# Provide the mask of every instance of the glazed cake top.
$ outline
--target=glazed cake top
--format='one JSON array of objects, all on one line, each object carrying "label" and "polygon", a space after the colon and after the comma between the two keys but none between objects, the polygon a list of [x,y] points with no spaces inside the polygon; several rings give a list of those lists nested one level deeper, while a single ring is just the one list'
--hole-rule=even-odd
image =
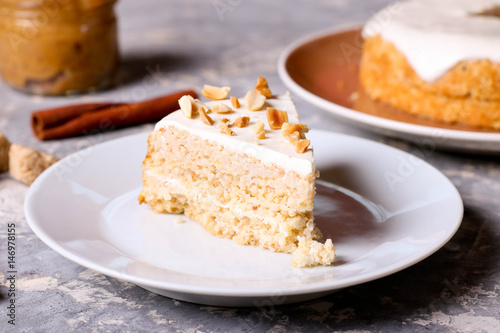
[{"label": "glazed cake top", "polygon": [[[172,125],[178,128],[186,130],[192,134],[208,140],[217,142],[225,147],[257,158],[266,163],[271,163],[281,167],[288,171],[294,171],[302,175],[306,175],[315,171],[312,145],[302,154],[297,153],[294,146],[283,136],[281,130],[271,130],[268,123],[266,113],[266,107],[270,107],[287,112],[289,123],[300,123],[295,105],[288,93],[267,99],[261,111],[251,111],[246,108],[244,98],[239,98],[240,108],[233,108],[229,99],[218,101],[212,101],[205,103],[209,107],[221,103],[228,105],[234,110],[230,113],[220,114],[213,112],[208,114],[215,122],[211,126],[204,123],[197,117],[191,119],[186,117],[181,110],[176,111],[164,118],[156,124],[155,130]],[[229,119],[231,124],[238,118],[248,116],[250,120],[249,126],[240,128],[232,125],[233,136],[220,133],[219,125],[224,117]],[[257,135],[253,130],[253,126],[260,119],[265,125],[265,139],[258,140]]]},{"label": "glazed cake top", "polygon": [[371,37],[380,34],[383,39],[393,43],[406,57],[409,63],[422,79],[431,82],[439,78],[460,61],[486,59],[500,63],[500,0],[409,0],[396,3],[385,8],[373,16],[366,24],[363,29],[363,37]]}]

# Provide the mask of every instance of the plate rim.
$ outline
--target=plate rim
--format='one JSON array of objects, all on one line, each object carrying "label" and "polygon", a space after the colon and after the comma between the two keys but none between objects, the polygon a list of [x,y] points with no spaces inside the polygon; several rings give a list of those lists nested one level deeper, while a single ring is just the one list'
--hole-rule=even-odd
[{"label": "plate rim", "polygon": [[[195,295],[215,296],[239,298],[258,297],[268,297],[278,293],[283,296],[289,296],[328,292],[376,280],[403,270],[429,257],[440,249],[455,235],[463,220],[464,208],[462,197],[453,183],[437,168],[416,156],[388,145],[367,139],[336,132],[312,129],[314,133],[340,136],[352,140],[358,140],[366,144],[373,144],[400,154],[411,156],[420,160],[429,168],[437,172],[448,185],[459,205],[458,219],[454,223],[454,227],[445,238],[431,249],[422,254],[415,255],[410,260],[406,260],[404,264],[393,263],[380,272],[357,279],[350,279],[344,282],[332,284],[331,280],[293,288],[279,289],[269,287],[256,289],[228,288],[224,287],[216,288],[211,288],[203,286],[184,285],[176,283],[154,280],[123,272],[96,263],[67,249],[48,234],[39,224],[31,213],[30,203],[38,188],[57,166],[84,150],[115,144],[122,140],[140,138],[146,140],[148,133],[141,132],[106,141],[71,154],[62,159],[42,173],[30,187],[25,199],[24,210],[28,224],[35,235],[54,251],[77,264],[105,275],[135,284],[142,287],[144,286],[174,292]],[[139,260],[130,257],[122,253],[122,256],[139,263]]]},{"label": "plate rim", "polygon": [[[375,122],[381,130],[388,130],[398,134],[398,138],[402,135],[412,135],[421,138],[427,138],[434,135],[436,130],[445,134],[446,138],[458,141],[472,141],[478,143],[500,143],[500,133],[481,132],[457,130],[414,124],[363,113],[346,107],[327,100],[307,90],[297,83],[289,74],[286,68],[287,62],[294,51],[307,44],[329,36],[362,28],[364,23],[358,23],[343,25],[332,28],[325,29],[302,36],[287,46],[281,53],[278,59],[278,75],[286,86],[307,102],[338,117],[352,121],[359,125],[368,126],[373,126]],[[498,152],[495,150],[484,150],[487,152]]]}]

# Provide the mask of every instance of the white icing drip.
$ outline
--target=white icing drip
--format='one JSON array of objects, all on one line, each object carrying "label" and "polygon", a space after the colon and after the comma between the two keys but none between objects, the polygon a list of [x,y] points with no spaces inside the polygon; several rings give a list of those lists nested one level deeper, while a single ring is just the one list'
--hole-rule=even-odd
[{"label": "white icing drip", "polygon": [[393,43],[406,57],[409,63],[421,78],[429,82],[435,81],[460,61],[468,60],[489,59],[494,62],[500,62],[500,16],[482,14],[490,10],[500,8],[500,0],[410,0],[391,5],[385,8],[372,17],[366,24],[363,30],[363,37],[368,37],[380,34],[382,38]]},{"label": "white icing drip", "polygon": [[[189,132],[204,139],[214,141],[229,149],[260,159],[264,163],[270,163],[281,167],[288,171],[294,171],[302,175],[308,174],[315,171],[312,146],[303,154],[295,153],[295,147],[283,137],[280,130],[271,130],[268,124],[265,110],[267,106],[273,107],[280,110],[287,111],[290,123],[300,123],[295,106],[288,93],[287,94],[268,99],[262,111],[251,111],[245,108],[244,99],[239,99],[241,107],[233,112],[225,114],[208,113],[215,123],[211,126],[205,124],[197,117],[192,119],[186,118],[181,111],[177,111],[166,117],[156,124],[155,130],[171,125]],[[220,133],[219,123],[221,119],[228,118],[232,124],[235,119],[244,116],[250,117],[250,124],[245,128],[231,127],[235,134],[231,136]],[[257,140],[257,136],[251,127],[260,119],[265,123],[266,138],[262,140]],[[229,100],[205,103],[209,106],[219,103],[224,103],[232,107]]]}]

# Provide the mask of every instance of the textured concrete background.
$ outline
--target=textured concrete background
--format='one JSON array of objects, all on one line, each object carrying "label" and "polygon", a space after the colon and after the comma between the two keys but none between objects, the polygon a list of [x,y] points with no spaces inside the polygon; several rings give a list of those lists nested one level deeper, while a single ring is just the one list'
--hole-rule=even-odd
[{"label": "textured concrete background", "polygon": [[[500,162],[498,157],[476,156],[426,150],[424,159],[444,172],[459,189],[465,204],[465,216],[462,226],[450,242],[429,258],[403,271],[382,279],[345,289],[327,297],[301,304],[271,307],[238,309],[204,306],[182,302],[156,295],[131,284],[108,277],[82,267],[64,258],[41,242],[28,227],[22,210],[27,187],[2,174],[0,178],[0,332],[125,332],[129,331],[218,332],[500,332],[500,326],[500,216],[498,206],[500,195]],[[123,0],[117,5],[120,27],[120,42],[123,58],[121,77],[123,84],[115,89],[94,95],[70,98],[44,98],[21,95],[0,84],[0,129],[10,140],[63,157],[86,146],[140,131],[151,131],[151,124],[94,136],[42,143],[35,140],[28,126],[30,112],[35,109],[89,100],[138,100],[186,87],[200,87],[205,83],[231,85],[236,96],[244,94],[259,74],[267,77],[274,92],[287,90],[277,76],[276,65],[279,54],[288,44],[308,33],[336,26],[362,22],[390,1],[335,0],[297,1],[229,0],[205,1]],[[421,155],[422,147],[368,133],[342,124],[332,116],[295,97],[303,122],[312,127],[361,136]],[[6,235],[9,222],[17,225],[16,327],[7,324],[8,291]],[[226,4],[228,11],[220,13],[213,4]]]}]

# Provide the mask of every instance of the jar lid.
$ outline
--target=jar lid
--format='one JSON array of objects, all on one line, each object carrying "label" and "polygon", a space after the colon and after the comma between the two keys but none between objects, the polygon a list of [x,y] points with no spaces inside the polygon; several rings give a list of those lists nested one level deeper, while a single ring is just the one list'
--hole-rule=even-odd
[{"label": "jar lid", "polygon": [[116,2],[118,0],[54,0],[50,1],[44,0],[0,0],[0,6],[5,7],[17,8],[22,9],[41,9],[46,8],[50,10],[53,10],[58,7],[63,10],[86,10],[101,6],[107,4]]}]

